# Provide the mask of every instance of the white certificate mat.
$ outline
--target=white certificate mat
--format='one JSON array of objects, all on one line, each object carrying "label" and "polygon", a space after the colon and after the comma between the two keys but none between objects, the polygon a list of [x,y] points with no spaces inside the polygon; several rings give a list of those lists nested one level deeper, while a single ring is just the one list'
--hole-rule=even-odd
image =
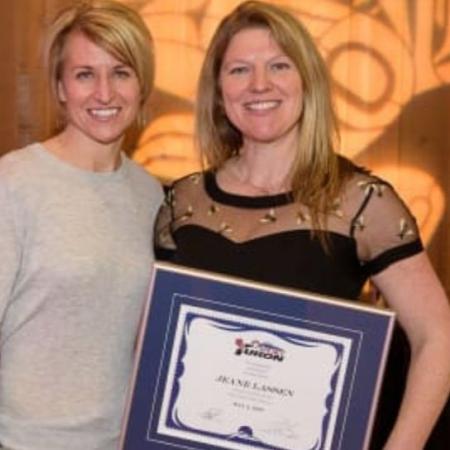
[{"label": "white certificate mat", "polygon": [[177,448],[200,449],[243,449],[256,448],[298,450],[360,450],[367,447],[380,380],[393,323],[393,312],[363,307],[350,303],[262,285],[158,263],[155,268],[149,303],[140,343],[140,356],[137,364],[123,437],[123,450]]}]

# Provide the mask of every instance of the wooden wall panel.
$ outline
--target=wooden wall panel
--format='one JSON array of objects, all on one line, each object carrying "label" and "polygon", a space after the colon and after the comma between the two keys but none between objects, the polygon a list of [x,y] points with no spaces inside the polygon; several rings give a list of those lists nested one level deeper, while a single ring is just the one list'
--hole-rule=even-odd
[{"label": "wooden wall panel", "polygon": [[[373,170],[393,183],[416,215],[432,261],[446,290],[450,295],[450,214],[447,207],[450,191],[450,0],[271,0],[289,8],[307,27],[317,42],[330,68],[342,133],[341,152]],[[192,143],[193,110],[198,71],[211,34],[222,16],[241,0],[119,0],[134,6],[147,22],[155,39],[157,68],[156,88],[150,108],[151,122],[142,135],[133,156],[151,172],[165,181],[199,168],[199,160]],[[16,0],[0,2],[0,142],[0,154],[46,136],[52,128],[51,111],[41,59],[42,36],[46,24],[60,7],[70,4],[72,0]],[[439,443],[435,448],[448,449],[450,444],[449,417],[445,416],[435,438]]]},{"label": "wooden wall panel", "polygon": [[[434,264],[446,288],[450,294],[449,233],[449,217],[446,206],[450,190],[447,174],[449,170],[450,80],[450,0],[370,0],[272,0],[288,7],[308,28],[318,44],[330,68],[342,134],[341,152],[390,180],[398,189],[416,215]],[[211,34],[221,17],[241,0],[121,0],[137,9],[149,26],[155,39],[157,68],[156,88],[150,108],[151,123],[142,134],[133,157],[153,173],[163,179],[178,177],[199,167],[199,160],[192,143],[193,111],[198,71]],[[41,57],[42,36],[46,24],[60,7],[70,4],[72,0],[16,0],[12,2],[0,2],[1,33],[5,36],[0,40],[0,67],[3,75],[0,81],[0,153],[45,137],[52,129],[51,112]]]},{"label": "wooden wall panel", "polygon": [[0,72],[2,75],[0,79],[0,96],[1,100],[0,107],[0,155],[10,148],[15,147],[17,140],[17,109],[15,105],[16,86],[15,57],[14,47],[15,43],[14,34],[14,10],[3,1],[0,5],[0,27],[2,35],[0,39]]}]

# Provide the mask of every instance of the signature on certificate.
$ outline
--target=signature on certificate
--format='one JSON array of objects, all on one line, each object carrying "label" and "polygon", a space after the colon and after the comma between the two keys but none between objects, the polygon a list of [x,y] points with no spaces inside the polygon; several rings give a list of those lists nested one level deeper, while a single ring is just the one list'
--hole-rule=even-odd
[{"label": "signature on certificate", "polygon": [[201,417],[208,420],[214,420],[221,415],[222,415],[222,410],[218,408],[212,408],[208,409],[201,414]]}]

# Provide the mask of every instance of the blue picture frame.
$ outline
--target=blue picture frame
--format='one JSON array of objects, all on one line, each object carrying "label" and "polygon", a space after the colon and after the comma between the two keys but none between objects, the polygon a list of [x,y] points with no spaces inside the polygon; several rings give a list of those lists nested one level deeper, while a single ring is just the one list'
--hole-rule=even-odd
[{"label": "blue picture frame", "polygon": [[158,262],[154,266],[150,291],[137,350],[137,358],[122,435],[121,450],[208,449],[367,450],[381,383],[395,319],[392,311],[349,301],[281,288]]}]

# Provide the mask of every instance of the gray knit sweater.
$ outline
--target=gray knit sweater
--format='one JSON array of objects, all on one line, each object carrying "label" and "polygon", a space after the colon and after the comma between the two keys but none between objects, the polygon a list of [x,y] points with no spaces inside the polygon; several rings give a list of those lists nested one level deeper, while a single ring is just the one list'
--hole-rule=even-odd
[{"label": "gray knit sweater", "polygon": [[4,447],[16,450],[111,450],[117,448],[127,386],[129,381],[136,335],[153,259],[152,239],[154,217],[163,199],[160,184],[124,155],[120,167],[116,172],[97,173],[81,170],[59,160],[37,143],[26,148],[9,153],[0,159],[0,441]]}]

